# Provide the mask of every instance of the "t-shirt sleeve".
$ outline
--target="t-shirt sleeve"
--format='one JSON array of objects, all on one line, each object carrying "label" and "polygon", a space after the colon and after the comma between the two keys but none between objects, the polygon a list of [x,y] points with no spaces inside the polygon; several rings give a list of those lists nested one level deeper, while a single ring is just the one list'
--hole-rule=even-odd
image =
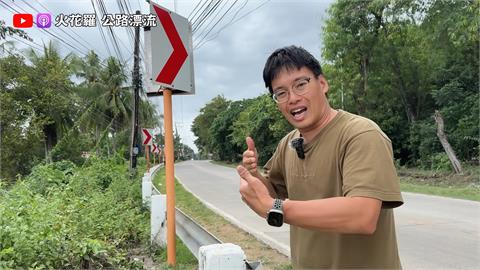
[{"label": "t-shirt sleeve", "polygon": [[401,194],[397,175],[393,160],[393,153],[390,140],[382,135],[378,130],[370,130],[359,134],[348,141],[345,150],[343,165],[343,195],[349,197],[368,197],[377,199],[382,201],[382,208],[394,208],[403,204],[403,200]]},{"label": "t-shirt sleeve", "polygon": [[284,172],[284,165],[282,166],[280,150],[282,144],[280,143],[277,147],[276,151],[267,163],[263,166],[264,171],[264,175],[267,180],[271,183],[273,188],[276,193],[270,195],[276,195],[275,197],[282,199],[288,198],[288,194],[285,181]]}]

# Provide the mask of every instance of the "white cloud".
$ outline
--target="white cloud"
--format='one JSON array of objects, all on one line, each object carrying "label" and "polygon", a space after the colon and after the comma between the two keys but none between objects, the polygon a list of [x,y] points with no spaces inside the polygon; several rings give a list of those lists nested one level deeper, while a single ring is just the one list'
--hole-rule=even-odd
[{"label": "white cloud", "polygon": [[[302,0],[298,1],[272,0],[234,24],[227,27],[220,32],[216,38],[206,43],[194,52],[194,58],[196,94],[192,96],[175,96],[173,100],[174,112],[174,119],[184,142],[196,150],[193,142],[195,138],[190,130],[191,123],[202,107],[215,96],[222,94],[228,99],[235,100],[254,97],[265,92],[262,74],[264,63],[269,54],[277,48],[294,44],[305,48],[318,58],[320,58],[321,41],[320,37],[322,24],[326,10],[333,0]],[[55,15],[59,13],[91,13],[93,9],[89,0],[75,1],[46,1],[39,1]],[[89,43],[100,55],[105,57],[108,53],[97,28],[74,28],[73,30]],[[184,17],[188,16],[198,1],[177,0],[176,4],[177,12]],[[52,38],[36,28],[26,30],[38,43],[47,42]],[[143,12],[148,12],[148,4],[143,0],[128,1],[133,10],[141,8]],[[4,0],[11,7],[19,6],[32,13],[37,13],[21,1]],[[130,48],[131,44],[124,29],[116,29],[116,33],[126,46]],[[11,25],[12,12],[1,7],[0,12],[0,18],[5,18],[7,25]],[[106,1],[108,13],[118,13],[117,1],[110,0]],[[240,14],[255,8],[265,1],[249,1]],[[75,46],[81,47],[57,29],[51,29],[55,34],[63,36]],[[133,48],[129,51],[120,44],[126,59],[132,59]],[[152,100],[162,112],[163,98],[156,98]],[[160,1],[162,5],[173,10],[173,1]],[[31,5],[35,7],[40,11],[45,11],[39,4],[29,1]],[[63,53],[72,52],[71,48],[61,44]],[[132,65],[130,60],[128,67]],[[18,47],[22,47],[19,42]]]}]

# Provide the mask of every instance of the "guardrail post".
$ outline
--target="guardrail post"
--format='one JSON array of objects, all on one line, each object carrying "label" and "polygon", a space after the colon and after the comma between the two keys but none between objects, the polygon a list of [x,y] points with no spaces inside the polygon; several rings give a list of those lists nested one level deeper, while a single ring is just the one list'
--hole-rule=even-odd
[{"label": "guardrail post", "polygon": [[167,234],[166,211],[166,195],[152,195],[151,198],[151,242],[165,248],[167,241]]},{"label": "guardrail post", "polygon": [[150,207],[151,202],[152,190],[152,182],[150,181],[142,181],[142,201],[145,206]]},{"label": "guardrail post", "polygon": [[144,180],[142,181],[151,181],[152,174],[148,172],[147,172],[145,173],[144,174],[144,175],[142,179]]},{"label": "guardrail post", "polygon": [[200,247],[199,252],[198,258],[199,262],[199,270],[220,270],[224,269],[235,270],[246,270],[246,265],[245,263],[246,257],[242,249],[237,245],[230,243],[226,243],[224,244],[215,244],[203,246]]}]

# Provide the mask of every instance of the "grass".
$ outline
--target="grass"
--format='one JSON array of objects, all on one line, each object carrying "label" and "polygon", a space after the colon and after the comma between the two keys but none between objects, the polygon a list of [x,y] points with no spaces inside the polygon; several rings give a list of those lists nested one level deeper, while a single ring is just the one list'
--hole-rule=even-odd
[{"label": "grass", "polygon": [[478,201],[480,201],[480,168],[477,166],[466,166],[464,169],[464,175],[458,175],[450,172],[427,170],[415,168],[399,168],[398,172],[400,179],[401,190],[403,191],[433,195],[455,198]]},{"label": "grass", "polygon": [[[241,246],[249,261],[261,261],[264,269],[279,269],[283,270],[292,269],[289,259],[285,256],[263,244],[249,234],[233,225],[221,216],[215,213],[204,205],[195,197],[190,193],[184,189],[182,185],[176,179],[175,186],[176,206],[183,211],[211,233],[224,242],[232,243]],[[153,182],[160,192],[165,194],[165,172],[162,168],[155,177]],[[177,259],[178,257],[178,246],[177,248]]]},{"label": "grass", "polygon": [[166,248],[159,249],[159,252],[155,254],[155,260],[159,262],[160,269],[198,269],[198,265],[197,260],[187,247],[183,243],[177,236],[176,241],[176,263],[175,267],[171,267],[166,263],[167,259],[167,252]]},{"label": "grass", "polygon": [[402,191],[416,193],[441,196],[455,198],[470,200],[476,201],[480,201],[480,192],[478,189],[465,187],[442,187],[434,186],[419,184],[405,183],[401,182],[400,186]]},{"label": "grass", "polygon": [[238,163],[233,163],[225,161],[219,161],[211,160],[210,163],[214,164],[228,167],[235,168],[240,164]]},{"label": "grass", "polygon": [[[419,193],[423,194],[470,200],[476,201],[480,201],[480,167],[476,166],[465,166],[464,171],[465,171],[464,175],[458,175],[451,172],[428,170],[416,168],[408,168],[402,167],[397,170],[399,177],[401,190],[405,192]],[[218,165],[234,168],[239,164],[223,161],[209,161],[212,163]]]}]

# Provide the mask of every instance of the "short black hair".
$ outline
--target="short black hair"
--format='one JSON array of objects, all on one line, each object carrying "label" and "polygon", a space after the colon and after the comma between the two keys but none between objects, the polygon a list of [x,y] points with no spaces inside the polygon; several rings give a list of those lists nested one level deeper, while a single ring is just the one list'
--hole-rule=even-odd
[{"label": "short black hair", "polygon": [[292,45],[285,47],[281,48],[274,51],[268,58],[263,71],[263,78],[266,86],[269,90],[272,95],[273,91],[271,83],[283,69],[291,70],[296,69],[301,69],[302,67],[306,67],[311,70],[316,77],[322,74],[322,70],[319,62],[313,55],[303,48],[296,46]]}]

